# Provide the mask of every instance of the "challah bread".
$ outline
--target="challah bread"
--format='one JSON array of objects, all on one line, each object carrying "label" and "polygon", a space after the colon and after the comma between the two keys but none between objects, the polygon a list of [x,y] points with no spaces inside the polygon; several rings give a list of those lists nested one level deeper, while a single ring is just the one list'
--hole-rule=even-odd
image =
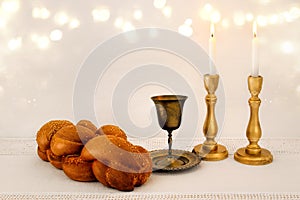
[{"label": "challah bread", "polygon": [[48,162],[48,160],[49,162],[48,157],[46,153],[47,150],[41,150],[39,146],[37,149],[37,153],[39,157],[43,160]]},{"label": "challah bread", "polygon": [[82,159],[78,156],[72,155],[70,155],[65,157],[62,164],[62,168],[65,174],[70,178],[77,181],[82,181],[87,182],[92,181],[96,181],[96,179],[93,173],[92,167],[93,161],[86,161]]},{"label": "challah bread", "polygon": [[90,121],[86,120],[82,120],[78,122],[76,126],[70,122],[65,120],[54,120],[47,123],[38,131],[37,136],[38,150],[38,154],[41,159],[45,161],[49,161],[54,166],[59,169],[62,169],[63,158],[68,155],[73,155],[75,154],[80,155],[81,150],[84,144],[90,139],[96,136],[95,131],[96,133],[97,128]]},{"label": "challah bread", "polygon": [[106,186],[123,191],[131,191],[137,186],[144,184],[149,178],[152,172],[152,162],[148,151],[142,147],[134,145],[128,141],[125,132],[117,126],[113,125],[106,125],[102,126],[98,129],[89,120],[81,120],[75,125],[68,121],[64,120],[54,120],[43,125],[37,133],[37,139],[38,146],[37,151],[40,158],[45,161],[49,161],[55,167],[59,169],[63,169],[64,173],[70,178],[77,181],[95,181],[97,180]]},{"label": "challah bread", "polygon": [[90,161],[94,160],[92,167],[93,172],[98,181],[107,186],[120,190],[125,191],[129,191],[133,190],[135,186],[139,186],[143,184],[147,181],[151,174],[152,170],[152,164],[150,156],[147,150],[139,146],[135,146],[128,141],[122,138],[111,135],[102,136],[98,136],[90,140],[83,148],[80,156],[83,160]]},{"label": "challah bread", "polygon": [[62,161],[63,157],[61,156],[56,156],[49,148],[46,152],[48,161],[55,167],[59,169],[62,169]]},{"label": "challah bread", "polygon": [[83,144],[78,134],[77,129],[75,125],[69,125],[63,127],[53,136],[50,144],[50,148],[53,153],[57,156],[63,156],[75,154],[80,154]]},{"label": "challah bread", "polygon": [[105,165],[101,162],[100,162],[97,160],[93,160],[92,169],[93,173],[97,180],[105,186],[110,187],[109,183],[107,183],[106,178],[106,174],[107,170],[109,167]]},{"label": "challah bread", "polygon": [[79,136],[83,144],[84,144],[92,138],[96,136],[97,127],[91,122],[87,120],[80,120],[76,125],[76,126],[78,133]]},{"label": "challah bread", "polygon": [[49,161],[46,152],[49,148],[50,150],[50,143],[52,138],[56,133],[59,130],[63,127],[68,125],[72,125],[72,123],[66,120],[53,120],[48,122],[41,127],[37,133],[36,139],[38,146],[37,151],[40,158],[45,161]]},{"label": "challah bread", "polygon": [[96,132],[96,135],[111,135],[122,138],[126,140],[127,138],[127,136],[125,132],[117,126],[113,125],[105,125],[101,126]]}]

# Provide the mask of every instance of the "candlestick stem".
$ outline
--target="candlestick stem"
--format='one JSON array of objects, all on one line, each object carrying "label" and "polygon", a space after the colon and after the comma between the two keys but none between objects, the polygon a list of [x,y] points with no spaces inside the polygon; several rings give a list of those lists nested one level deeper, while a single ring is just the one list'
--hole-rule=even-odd
[{"label": "candlestick stem", "polygon": [[261,139],[262,133],[259,118],[259,108],[261,101],[258,96],[262,88],[263,77],[259,76],[258,77],[248,76],[248,85],[251,96],[249,100],[248,100],[250,108],[250,117],[246,132],[246,134],[249,144],[247,147],[238,149],[234,155],[234,159],[239,162],[244,164],[253,165],[262,165],[267,164],[272,162],[273,158],[272,154],[267,150],[262,148],[258,145],[258,141]]},{"label": "candlestick stem", "polygon": [[206,139],[203,144],[196,145],[193,150],[193,152],[200,156],[203,160],[212,161],[216,161],[224,159],[228,157],[228,152],[225,146],[218,144],[215,140],[216,134],[217,136],[218,128],[217,121],[215,115],[215,105],[217,101],[217,96],[216,98],[215,92],[218,86],[219,79],[219,75],[215,74],[216,75],[205,75],[204,78],[204,82],[205,88],[208,93],[206,96],[207,113],[203,128],[204,135]]}]

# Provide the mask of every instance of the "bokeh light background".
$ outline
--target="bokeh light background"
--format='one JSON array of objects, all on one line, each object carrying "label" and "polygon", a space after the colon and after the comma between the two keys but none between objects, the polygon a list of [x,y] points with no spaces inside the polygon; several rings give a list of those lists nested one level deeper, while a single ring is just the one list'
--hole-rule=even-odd
[{"label": "bokeh light background", "polygon": [[[249,116],[247,78],[251,71],[251,53],[252,23],[255,19],[258,25],[260,73],[264,78],[263,90],[260,96],[262,100],[260,115],[263,132],[263,137],[298,137],[298,129],[300,114],[300,1],[292,0],[232,0],[222,1],[210,0],[190,1],[168,0],[129,0],[125,1],[113,0],[98,1],[94,0],[64,0],[1,0],[0,5],[0,137],[23,137],[28,138],[35,137],[36,131],[42,124],[51,119],[66,119],[73,120],[72,103],[74,84],[78,72],[83,61],[98,44],[121,32],[147,27],[157,27],[177,31],[181,34],[194,40],[208,52],[209,29],[211,21],[215,23],[217,46],[216,64],[224,85],[226,97],[226,112],[225,121],[222,131],[222,137],[245,137],[245,131]],[[105,91],[100,91],[95,96],[98,100],[99,105],[95,105],[99,117],[103,123],[112,123],[110,107],[101,103],[100,95],[106,95]],[[203,106],[199,120],[200,129],[199,136],[203,137],[201,131],[205,110],[204,97],[205,93],[201,77],[193,77],[191,71],[191,77],[195,87],[199,92],[199,97]],[[107,76],[119,79],[115,75],[122,71],[122,62],[117,62],[115,66]],[[124,63],[135,63],[141,52],[123,59]],[[138,110],[132,110],[133,121],[135,116],[141,115]],[[159,60],[161,55],[153,52],[153,59]],[[188,65],[180,68],[183,74],[187,72]],[[136,124],[144,122],[137,117]],[[110,78],[105,82],[109,85]]]}]

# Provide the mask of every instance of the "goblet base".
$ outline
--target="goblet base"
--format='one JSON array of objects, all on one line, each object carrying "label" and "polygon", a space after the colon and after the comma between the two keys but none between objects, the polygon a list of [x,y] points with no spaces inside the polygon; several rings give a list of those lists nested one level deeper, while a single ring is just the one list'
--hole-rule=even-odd
[{"label": "goblet base", "polygon": [[204,146],[203,144],[200,144],[195,146],[192,152],[196,154],[201,157],[202,160],[209,161],[217,161],[225,159],[228,157],[228,152],[225,146],[218,144],[217,143],[215,148],[211,150],[207,150]]},{"label": "goblet base", "polygon": [[163,158],[163,157],[156,162],[157,165],[160,166],[165,166],[169,168],[177,168],[181,166],[186,164],[185,160],[184,159],[176,158],[175,156],[171,156],[171,157],[168,156]]},{"label": "goblet base", "polygon": [[201,160],[198,156],[188,151],[172,149],[172,154],[170,157],[168,154],[168,150],[164,149],[165,150],[159,150],[151,151],[150,154],[152,161],[152,165],[153,171],[179,171],[188,169],[193,167],[199,164]]},{"label": "goblet base", "polygon": [[271,163],[273,161],[273,157],[270,151],[267,150],[262,148],[260,153],[256,155],[251,155],[246,153],[246,147],[238,149],[234,155],[234,159],[239,162],[244,164],[251,165],[263,165]]}]

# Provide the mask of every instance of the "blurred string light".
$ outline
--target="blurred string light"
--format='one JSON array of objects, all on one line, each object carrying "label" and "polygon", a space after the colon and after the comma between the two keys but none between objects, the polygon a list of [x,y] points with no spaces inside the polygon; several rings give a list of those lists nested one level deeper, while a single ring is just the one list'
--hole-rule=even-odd
[{"label": "blurred string light", "polygon": [[300,17],[300,8],[296,7],[292,7],[289,12],[290,15],[292,19],[296,19]]},{"label": "blurred string light", "polygon": [[211,4],[208,3],[204,5],[204,6],[200,11],[200,15],[201,19],[206,21],[210,21],[210,17],[213,10],[213,8]]},{"label": "blurred string light", "polygon": [[133,16],[135,20],[141,20],[143,16],[143,12],[140,10],[136,10],[133,12]]},{"label": "blurred string light", "polygon": [[188,25],[189,26],[193,25],[192,24],[192,20],[193,19],[189,18],[185,20],[184,24]]},{"label": "blurred string light", "polygon": [[188,37],[192,36],[193,32],[193,30],[191,26],[192,24],[192,19],[189,18],[185,20],[184,24],[182,24],[182,25],[178,27],[178,32],[183,35],[187,37]]},{"label": "blurred string light", "polygon": [[279,12],[278,14],[264,15],[258,15],[256,18],[256,20],[259,26],[263,26],[280,24],[286,22],[292,22],[300,18],[300,8],[298,7],[293,6],[287,11]]},{"label": "blurred string light", "polygon": [[110,10],[107,8],[102,8],[100,9],[94,9],[92,12],[93,20],[96,22],[101,21],[99,22],[104,22],[108,20],[109,20],[110,16]]},{"label": "blurred string light", "polygon": [[119,17],[115,19],[114,24],[115,27],[122,30],[123,32],[135,30],[135,26],[129,21],[125,21],[122,17]]},{"label": "blurred string light", "polygon": [[223,28],[229,28],[230,24],[229,20],[227,19],[222,19],[221,24]]},{"label": "blurred string light", "polygon": [[168,18],[170,18],[172,14],[172,8],[169,6],[167,6],[163,8],[162,11],[163,15]]},{"label": "blurred string light", "polygon": [[33,99],[27,99],[27,103],[29,104],[33,104],[36,103],[37,99],[36,101],[36,98],[31,98]]},{"label": "blurred string light", "polygon": [[215,10],[215,11],[212,12],[210,16],[210,21],[215,24],[219,22],[221,20],[221,16],[220,12]]},{"label": "blurred string light", "polygon": [[[233,13],[232,18],[222,18],[221,13],[215,8],[211,4],[207,3],[202,8],[199,13],[202,20],[209,21],[215,23],[220,23],[223,28],[228,28],[232,22],[235,26],[242,26],[246,23],[256,20],[258,25],[261,26],[274,25],[286,22],[292,22],[300,18],[300,8],[296,6],[292,6],[287,10],[281,12],[268,15],[260,15],[254,16],[253,13],[240,11]],[[10,17],[20,9],[20,0],[2,0],[0,10],[0,29],[6,28]],[[49,46],[51,41],[57,41],[61,40],[63,36],[63,32],[59,29],[55,29],[47,36],[42,36],[36,35],[32,37],[32,41],[41,49],[47,49]],[[66,12],[58,12],[52,17],[56,24],[62,26],[67,24],[71,30],[80,27],[80,21],[76,18],[70,18]],[[109,20],[111,15],[110,10],[105,7],[93,9],[91,14],[95,22],[105,22]],[[153,4],[155,8],[160,9],[163,15],[169,19],[172,15],[172,7],[167,6],[167,0],[153,0]],[[45,7],[32,7],[32,17],[36,19],[49,19],[52,13]],[[117,17],[114,22],[114,26],[124,31],[134,30],[135,26],[129,21],[124,20],[122,17]],[[184,23],[178,27],[178,32],[183,35],[189,37],[193,34],[192,21],[191,19],[186,19]],[[22,46],[22,37],[19,37],[8,40],[7,44],[8,50],[14,51]],[[288,42],[286,42],[281,45],[281,50],[285,53],[289,54],[295,51],[294,45]],[[139,9],[135,9],[133,12],[133,20],[142,20],[143,16],[143,12]],[[266,4],[271,0],[260,0],[260,3]]]},{"label": "blurred string light", "polygon": [[[246,24],[246,22],[251,22],[256,19],[258,26],[262,26],[273,25],[285,22],[292,22],[300,18],[300,8],[296,6],[293,6],[287,11],[280,12],[275,14],[274,13],[269,15],[257,15],[256,17],[250,12],[238,11],[233,13],[232,20],[235,26],[242,26]],[[221,22],[223,27],[228,27],[229,23],[227,23],[227,20],[224,22],[219,11],[211,5],[212,4],[206,3],[200,10],[199,14],[201,19],[205,21],[209,21],[215,23]],[[270,0],[262,0],[261,3],[263,2],[264,4]]]},{"label": "blurred string light", "polygon": [[122,27],[124,23],[124,19],[121,17],[117,17],[119,18],[116,18],[114,22],[114,26],[117,28],[122,28]]},{"label": "blurred string light", "polygon": [[47,8],[43,7],[42,8],[36,7],[32,9],[32,16],[33,18],[44,19],[48,19],[50,16],[50,12]]},{"label": "blurred string light", "polygon": [[9,20],[13,15],[15,13],[20,9],[20,1],[18,0],[3,0],[0,5],[0,28],[2,29],[6,28]]},{"label": "blurred string light", "polygon": [[3,2],[2,0],[1,6],[1,10],[6,13],[14,13],[18,11],[20,7],[20,3],[19,0],[4,0]]},{"label": "blurred string light", "polygon": [[49,48],[48,47],[50,43],[49,38],[46,36],[40,36],[42,37],[38,38],[37,43],[38,48],[43,49]]},{"label": "blurred string light", "polygon": [[278,23],[279,21],[279,16],[274,14],[274,15],[269,16],[268,19],[268,23],[273,25]]},{"label": "blurred string light", "polygon": [[50,36],[49,34],[50,40],[54,41],[58,41],[62,39],[63,35],[63,32],[61,30],[57,29],[56,29],[52,31],[51,30]]},{"label": "blurred string light", "polygon": [[262,15],[258,15],[256,18],[257,25],[262,26],[264,26],[268,25],[268,21],[267,17]]},{"label": "blurred string light", "polygon": [[50,41],[48,37],[46,36],[42,36],[35,34],[34,33],[31,37],[31,40],[36,44],[39,49],[47,49],[49,47]]},{"label": "blurred string light", "polygon": [[208,3],[206,4],[205,4],[203,8],[200,11],[200,17],[203,19],[201,20],[210,21],[214,23],[218,23],[221,19],[221,14],[217,9],[213,8],[214,7],[210,4]]},{"label": "blurred string light", "polygon": [[166,6],[167,2],[166,0],[154,0],[153,3],[154,7],[158,9],[161,9],[162,13],[165,17],[170,18],[172,14],[172,8],[170,6]]},{"label": "blurred string light", "polygon": [[290,13],[286,11],[287,12],[282,13],[283,16],[287,22],[291,22],[295,19],[294,18],[292,15],[291,13],[290,15]]},{"label": "blurred string light", "polygon": [[57,25],[62,25],[60,26],[67,24],[69,20],[69,16],[64,12],[60,12],[56,14],[55,13],[54,20]]},{"label": "blurred string light", "polygon": [[22,39],[21,37],[17,37],[17,38],[10,39],[8,42],[8,49],[12,51],[19,49],[22,45]]},{"label": "blurred string light", "polygon": [[208,4],[205,4],[203,8],[205,12],[209,13],[213,11],[213,8],[211,4],[207,3]]},{"label": "blurred string light", "polygon": [[76,18],[74,18],[70,20],[69,23],[69,28],[72,29],[78,28],[80,25],[80,21]]},{"label": "blurred string light", "polygon": [[122,29],[124,32],[129,31],[131,31],[135,29],[135,28],[132,24],[131,22],[127,21],[128,22],[124,22],[122,28]]},{"label": "blurred string light", "polygon": [[245,24],[246,20],[244,13],[240,11],[236,12],[235,12],[233,16],[233,21],[236,26],[243,26]]},{"label": "blurred string light", "polygon": [[254,17],[252,13],[246,13],[245,17],[246,21],[251,22],[253,21]]},{"label": "blurred string light", "polygon": [[160,9],[164,8],[166,4],[166,0],[154,0],[153,3],[154,7],[158,9]]}]

